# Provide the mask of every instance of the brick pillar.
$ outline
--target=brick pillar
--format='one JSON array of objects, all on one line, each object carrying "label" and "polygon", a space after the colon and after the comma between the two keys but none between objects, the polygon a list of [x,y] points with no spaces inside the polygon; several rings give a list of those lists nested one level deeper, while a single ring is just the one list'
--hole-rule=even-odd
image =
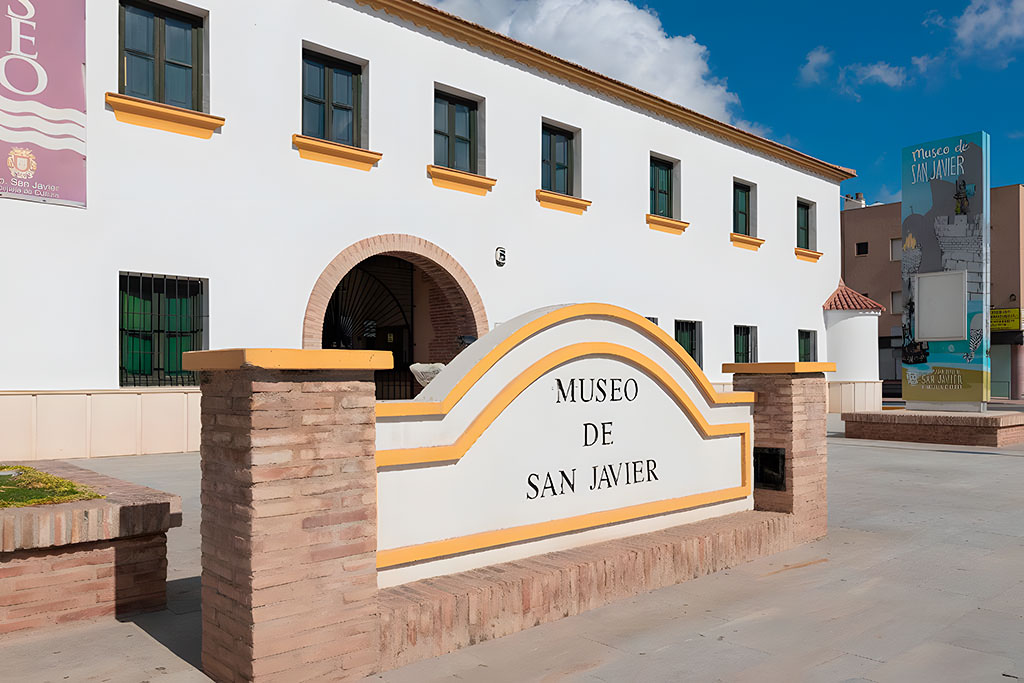
[{"label": "brick pillar", "polygon": [[1010,345],[1010,384],[1009,399],[1020,399],[1024,398],[1024,345]]},{"label": "brick pillar", "polygon": [[803,542],[823,537],[827,532],[827,469],[826,416],[827,384],[823,372],[785,372],[793,369],[810,370],[820,367],[825,371],[834,370],[834,365],[827,363],[727,364],[734,371],[733,388],[737,391],[752,391],[757,394],[753,412],[754,430],[753,447],[785,448],[785,491],[754,488],[755,509],[794,514],[796,540]]},{"label": "brick pillar", "polygon": [[392,368],[390,352],[250,349],[186,353],[187,368],[201,371],[202,407],[201,465],[202,469],[202,664],[205,673],[216,681],[356,680],[379,670],[379,635],[376,574],[376,498],[374,369]]}]

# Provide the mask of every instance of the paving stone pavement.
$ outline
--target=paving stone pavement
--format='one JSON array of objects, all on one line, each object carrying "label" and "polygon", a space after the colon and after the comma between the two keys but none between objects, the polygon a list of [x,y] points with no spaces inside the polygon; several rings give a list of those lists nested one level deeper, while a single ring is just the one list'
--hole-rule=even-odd
[{"label": "paving stone pavement", "polygon": [[[1024,678],[1024,447],[998,449],[871,442],[832,437],[829,441],[830,535],[825,539],[781,554],[376,676],[369,680],[394,683],[434,681],[901,681],[1011,681]],[[198,456],[184,454],[77,461],[84,466],[183,496],[184,526],[169,533],[169,610],[121,622],[109,621],[67,626],[47,635],[21,636],[0,640],[0,680],[33,681],[207,681],[199,671],[198,556]]]}]

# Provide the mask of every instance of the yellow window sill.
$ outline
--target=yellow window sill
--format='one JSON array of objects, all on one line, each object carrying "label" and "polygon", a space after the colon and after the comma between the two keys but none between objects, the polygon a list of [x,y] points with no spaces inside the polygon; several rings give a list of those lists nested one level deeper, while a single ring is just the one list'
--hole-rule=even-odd
[{"label": "yellow window sill", "polygon": [[646,222],[650,229],[664,232],[669,234],[678,235],[682,234],[689,225],[689,223],[679,220],[652,214],[646,214]]},{"label": "yellow window sill", "polygon": [[426,165],[427,172],[434,185],[442,188],[460,191],[480,196],[486,195],[498,180],[463,171],[434,165]]},{"label": "yellow window sill", "polygon": [[734,246],[745,249],[756,251],[762,246],[765,240],[750,236],[737,233],[730,233],[730,240]]},{"label": "yellow window sill", "polygon": [[803,373],[836,372],[836,366],[835,362],[765,362],[761,363],[725,363],[722,367],[722,373],[761,374],[788,374]]},{"label": "yellow window sill", "polygon": [[554,192],[538,189],[536,192],[536,198],[541,207],[581,215],[588,209],[592,202],[587,200]]},{"label": "yellow window sill", "polygon": [[292,134],[292,143],[298,149],[300,158],[338,165],[365,171],[369,171],[382,157],[382,153],[367,150],[317,138],[296,134]]},{"label": "yellow window sill", "polygon": [[822,252],[813,251],[813,250],[797,247],[793,249],[797,259],[809,262],[817,262],[823,254]]},{"label": "yellow window sill", "polygon": [[225,124],[225,118],[111,92],[107,92],[104,99],[114,112],[116,120],[126,123],[206,139],[211,138],[213,132]]}]

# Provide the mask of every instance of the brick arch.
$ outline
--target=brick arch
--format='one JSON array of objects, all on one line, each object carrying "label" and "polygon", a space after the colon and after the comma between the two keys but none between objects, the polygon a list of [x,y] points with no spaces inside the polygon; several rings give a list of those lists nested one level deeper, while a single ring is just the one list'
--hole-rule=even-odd
[{"label": "brick arch", "polygon": [[303,323],[302,349],[321,349],[324,317],[329,300],[344,276],[355,266],[371,256],[386,255],[401,258],[420,268],[432,281],[451,314],[451,324],[461,327],[463,334],[482,336],[489,328],[483,301],[477,289],[467,273],[453,257],[435,244],[421,238],[403,234],[386,234],[365,239],[351,245],[336,256],[318,277],[308,300]]}]

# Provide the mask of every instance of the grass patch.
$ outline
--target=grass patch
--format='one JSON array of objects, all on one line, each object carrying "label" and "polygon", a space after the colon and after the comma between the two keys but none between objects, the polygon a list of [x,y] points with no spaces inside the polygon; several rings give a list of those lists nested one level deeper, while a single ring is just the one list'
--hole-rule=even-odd
[{"label": "grass patch", "polygon": [[30,467],[0,464],[0,508],[21,507],[62,503],[100,498],[104,497],[89,487]]}]

